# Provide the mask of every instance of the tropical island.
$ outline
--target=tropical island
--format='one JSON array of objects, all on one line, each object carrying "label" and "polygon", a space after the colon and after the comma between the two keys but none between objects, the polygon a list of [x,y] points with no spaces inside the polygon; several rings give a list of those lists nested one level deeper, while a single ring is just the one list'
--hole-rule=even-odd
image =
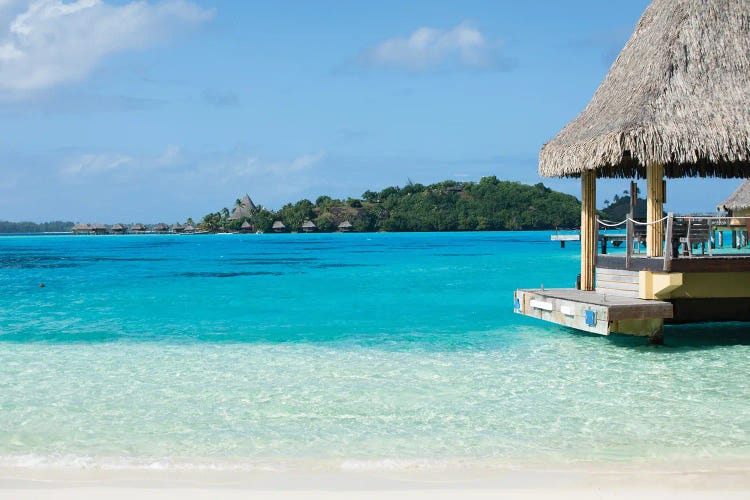
[{"label": "tropical island", "polygon": [[208,232],[231,231],[292,232],[333,232],[338,231],[379,232],[478,231],[519,230],[536,230],[578,227],[580,217],[580,202],[576,197],[555,191],[541,184],[527,185],[519,182],[503,181],[492,175],[477,182],[459,182],[450,180],[428,185],[410,182],[402,187],[389,187],[377,192],[368,190],[359,198],[337,199],[327,196],[320,196],[313,202],[306,199],[287,204],[275,212],[254,204],[248,196],[236,200],[233,210],[227,208],[205,215],[197,227]]},{"label": "tropical island", "polygon": [[580,223],[580,201],[574,196],[555,191],[540,183],[533,185],[501,180],[494,176],[487,176],[476,182],[461,182],[450,180],[428,185],[410,182],[402,187],[394,186],[378,191],[365,191],[360,198],[338,199],[323,195],[313,201],[305,199],[285,205],[278,210],[272,210],[255,204],[248,194],[235,200],[231,209],[227,207],[205,215],[198,223],[189,217],[184,224],[177,222],[171,225],[163,222],[148,225],[140,223],[106,225],[99,223],[52,222],[44,223],[0,221],[0,233],[72,232],[76,234],[207,233],[232,232],[399,232],[537,230],[578,227]]}]

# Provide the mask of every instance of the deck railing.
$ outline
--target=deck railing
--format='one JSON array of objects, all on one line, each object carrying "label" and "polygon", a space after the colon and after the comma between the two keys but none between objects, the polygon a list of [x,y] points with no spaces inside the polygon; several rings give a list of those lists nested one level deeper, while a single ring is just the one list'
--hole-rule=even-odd
[{"label": "deck railing", "polygon": [[[673,260],[680,258],[709,258],[719,256],[750,257],[748,246],[748,230],[750,226],[750,217],[700,215],[678,216],[671,213],[660,219],[650,222],[639,221],[629,217],[620,222],[598,220],[600,230],[604,228],[605,232],[598,237],[601,244],[601,254],[607,254],[607,241],[625,241],[625,269],[630,269],[633,258],[637,258],[634,252],[640,254],[646,240],[646,230],[649,225],[663,224],[664,236],[661,243],[663,247],[663,271],[669,271]],[[725,232],[731,232],[731,248],[735,250],[730,253],[723,250]],[[606,231],[613,229],[624,229],[625,233],[607,234]]]}]

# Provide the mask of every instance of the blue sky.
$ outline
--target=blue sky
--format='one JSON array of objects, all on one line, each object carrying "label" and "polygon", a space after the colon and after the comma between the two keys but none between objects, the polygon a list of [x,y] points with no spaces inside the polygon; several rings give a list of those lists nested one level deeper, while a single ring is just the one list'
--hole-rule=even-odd
[{"label": "blue sky", "polygon": [[[578,196],[578,180],[541,179],[536,171],[539,148],[585,107],[645,8],[647,0],[490,1],[244,1],[170,0],[149,2],[82,0],[0,0],[0,219],[37,221],[59,219],[88,222],[183,221],[222,208],[247,191],[256,202],[273,209],[301,198],[360,196],[365,190],[413,182],[429,183],[446,179],[475,180],[488,175],[530,183],[540,182]],[[711,211],[740,181],[689,180],[669,182],[669,211]],[[599,182],[600,202],[627,188],[628,180]]]}]

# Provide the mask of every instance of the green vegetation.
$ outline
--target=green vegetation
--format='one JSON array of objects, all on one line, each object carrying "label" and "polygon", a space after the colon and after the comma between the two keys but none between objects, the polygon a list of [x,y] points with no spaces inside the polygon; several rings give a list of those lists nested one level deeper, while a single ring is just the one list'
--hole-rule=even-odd
[{"label": "green vegetation", "polygon": [[[605,207],[601,210],[601,217],[607,220],[619,222],[624,220],[630,214],[630,194],[628,190],[625,190],[622,197],[616,194],[613,196],[612,201],[606,199],[604,202]],[[641,190],[637,190],[636,195],[636,204],[634,210],[634,217],[637,219],[645,219],[646,215],[646,200],[638,196]]]},{"label": "green vegetation", "polygon": [[18,222],[0,221],[0,233],[32,233],[55,232],[69,232],[75,224],[73,222],[61,221],[53,221],[40,223],[28,222]]},{"label": "green vegetation", "polygon": [[573,196],[554,191],[540,183],[532,186],[517,182],[501,181],[494,176],[482,178],[478,183],[447,181],[426,186],[409,182],[405,187],[389,187],[379,192],[367,191],[358,199],[340,200],[321,195],[313,202],[307,199],[285,205],[276,212],[259,207],[252,216],[230,221],[228,209],[206,215],[198,226],[206,231],[239,230],[243,222],[248,221],[255,230],[270,232],[274,221],[281,220],[289,231],[299,231],[306,220],[312,220],[321,232],[337,231],[340,222],[349,221],[355,231],[472,231],[495,230],[534,230],[577,227],[580,223],[580,202]]}]

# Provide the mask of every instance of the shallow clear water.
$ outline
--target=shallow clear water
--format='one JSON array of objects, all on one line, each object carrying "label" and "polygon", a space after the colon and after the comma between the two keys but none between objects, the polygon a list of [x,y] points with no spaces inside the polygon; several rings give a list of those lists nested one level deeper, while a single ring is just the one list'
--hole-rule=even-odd
[{"label": "shallow clear water", "polygon": [[336,467],[426,466],[464,463],[495,464],[551,462],[750,458],[750,331],[741,325],[668,328],[666,347],[648,347],[641,338],[588,336],[512,314],[512,291],[518,286],[572,286],[578,271],[578,245],[562,249],[549,241],[549,232],[521,233],[269,235],[57,237],[0,237],[0,465],[283,467],[315,464]]}]

